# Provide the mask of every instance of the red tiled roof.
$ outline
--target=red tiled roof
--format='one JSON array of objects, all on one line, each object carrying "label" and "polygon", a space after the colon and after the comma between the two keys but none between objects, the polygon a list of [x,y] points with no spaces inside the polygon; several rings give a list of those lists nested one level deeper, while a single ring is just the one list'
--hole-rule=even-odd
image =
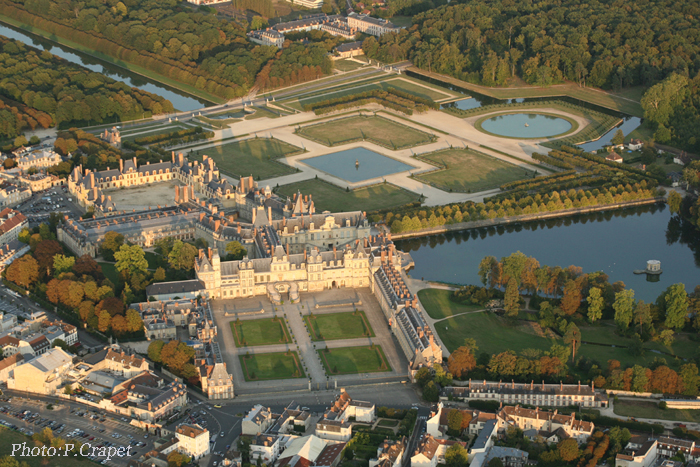
[{"label": "red tiled roof", "polygon": [[6,368],[24,361],[23,355],[19,353],[18,353],[8,357],[7,357],[2,360],[0,360],[0,370],[4,370]]},{"label": "red tiled roof", "polygon": [[0,225],[0,233],[6,233],[10,231],[17,226],[23,222],[27,220],[23,214],[8,208],[7,208],[0,212],[0,218],[4,218],[14,211],[14,215],[8,219],[4,220]]}]

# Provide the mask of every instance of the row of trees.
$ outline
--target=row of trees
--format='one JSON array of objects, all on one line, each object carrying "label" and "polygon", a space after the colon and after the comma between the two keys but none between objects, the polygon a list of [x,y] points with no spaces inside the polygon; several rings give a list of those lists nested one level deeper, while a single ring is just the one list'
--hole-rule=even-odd
[{"label": "row of trees", "polygon": [[360,106],[371,103],[376,103],[407,115],[412,115],[414,110],[420,112],[424,112],[431,108],[434,109],[440,105],[424,99],[389,87],[386,91],[382,90],[373,90],[336,98],[315,102],[304,106],[304,110],[308,111],[312,110],[318,115]]},{"label": "row of trees", "polygon": [[[63,126],[75,123],[94,123],[142,118],[144,114],[152,115],[173,111],[173,106],[168,100],[151,93],[127,86],[100,73],[96,73],[57,57],[46,51],[40,51],[23,43],[0,36],[0,47],[3,52],[0,56],[0,96],[17,103],[24,116],[14,127],[15,136],[24,128],[48,127],[54,124]],[[6,125],[4,135],[10,137],[11,128]]]},{"label": "row of trees", "polygon": [[[49,114],[37,110],[31,107],[9,99],[0,95],[0,139],[11,139],[16,138],[20,135],[27,129],[34,130],[38,128],[48,128],[53,126],[53,118]],[[17,141],[12,145],[16,147],[22,146],[21,141]]]}]

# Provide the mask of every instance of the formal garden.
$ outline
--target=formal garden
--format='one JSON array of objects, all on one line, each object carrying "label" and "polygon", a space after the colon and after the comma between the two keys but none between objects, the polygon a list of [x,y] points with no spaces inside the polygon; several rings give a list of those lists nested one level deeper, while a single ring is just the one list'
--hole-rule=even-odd
[{"label": "formal garden", "polygon": [[347,312],[323,314],[310,314],[304,317],[304,321],[310,332],[313,341],[345,339],[350,339],[364,337],[374,337],[374,333],[363,310],[357,310],[353,312]]},{"label": "formal garden", "polygon": [[240,361],[246,381],[259,381],[281,379],[301,378],[305,377],[305,373],[302,367],[298,353],[295,351],[288,351],[286,352],[280,352],[257,354],[249,354],[239,356]]},{"label": "formal garden", "polygon": [[289,332],[283,319],[277,318],[272,318],[248,320],[237,320],[230,323],[231,328],[235,341],[237,347],[246,347],[289,343],[291,341]]},{"label": "formal garden", "polygon": [[439,168],[435,171],[413,176],[417,179],[446,191],[467,192],[477,192],[497,188],[506,183],[533,177],[535,173],[502,160],[468,148],[452,148],[416,156],[416,158],[433,165]]},{"label": "formal garden", "polygon": [[381,347],[375,344],[368,346],[329,348],[317,350],[326,372],[330,375],[337,375],[366,373],[389,372],[391,368]]}]

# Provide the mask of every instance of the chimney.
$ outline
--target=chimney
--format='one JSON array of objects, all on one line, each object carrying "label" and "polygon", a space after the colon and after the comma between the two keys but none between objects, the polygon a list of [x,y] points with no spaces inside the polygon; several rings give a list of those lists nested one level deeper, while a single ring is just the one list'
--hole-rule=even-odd
[{"label": "chimney", "polygon": [[582,391],[581,390],[581,384],[579,379],[578,384],[578,392]]},{"label": "chimney", "polygon": [[270,224],[272,221],[272,219],[271,206],[268,206],[268,220]]},{"label": "chimney", "polygon": [[256,215],[257,209],[255,206],[252,211],[252,223],[255,224],[256,220]]},{"label": "chimney", "polygon": [[250,175],[249,180],[249,185],[251,189],[254,187],[254,180],[252,175]]},{"label": "chimney", "polygon": [[564,382],[560,381],[560,390],[563,391],[563,383]]}]

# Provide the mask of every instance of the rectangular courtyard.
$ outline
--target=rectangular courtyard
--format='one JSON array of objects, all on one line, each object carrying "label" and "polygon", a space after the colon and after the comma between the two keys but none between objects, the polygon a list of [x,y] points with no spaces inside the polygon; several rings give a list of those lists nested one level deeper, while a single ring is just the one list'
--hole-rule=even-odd
[{"label": "rectangular courtyard", "polygon": [[284,321],[280,318],[273,318],[269,319],[241,320],[231,322],[230,325],[235,341],[236,347],[247,347],[265,345],[272,345],[289,343],[291,341],[288,330]]},{"label": "rectangular courtyard", "polygon": [[384,372],[392,371],[381,347],[377,345],[369,346],[330,348],[319,350],[317,351],[326,370],[329,375],[337,375]]},{"label": "rectangular courtyard", "polygon": [[328,146],[333,146],[358,141],[367,140],[384,147],[391,149],[407,148],[433,142],[434,137],[427,133],[379,116],[352,116],[331,121],[303,127],[297,131],[299,135]]},{"label": "rectangular courtyard", "polygon": [[285,352],[280,352],[246,355],[239,356],[244,375],[246,381],[259,381],[281,379],[304,378],[305,373],[301,365],[299,356],[296,351],[289,351]]},{"label": "rectangular courtyard", "polygon": [[374,333],[368,321],[364,311],[358,310],[354,312],[347,312],[324,314],[314,314],[305,316],[304,320],[310,331],[312,340],[316,341],[325,340],[350,339],[364,337],[374,337]]},{"label": "rectangular courtyard", "polygon": [[532,172],[500,159],[470,149],[454,148],[418,156],[418,158],[442,169],[432,172],[416,175],[415,178],[448,191],[469,192],[477,192],[496,188],[506,183],[534,176]]},{"label": "rectangular courtyard", "polygon": [[301,153],[302,149],[277,139],[263,138],[252,138],[198,150],[193,155],[197,160],[201,160],[203,154],[211,157],[223,173],[236,176],[247,176],[252,175],[257,179],[265,179],[295,173],[295,169],[279,162],[278,159],[294,154]]}]

